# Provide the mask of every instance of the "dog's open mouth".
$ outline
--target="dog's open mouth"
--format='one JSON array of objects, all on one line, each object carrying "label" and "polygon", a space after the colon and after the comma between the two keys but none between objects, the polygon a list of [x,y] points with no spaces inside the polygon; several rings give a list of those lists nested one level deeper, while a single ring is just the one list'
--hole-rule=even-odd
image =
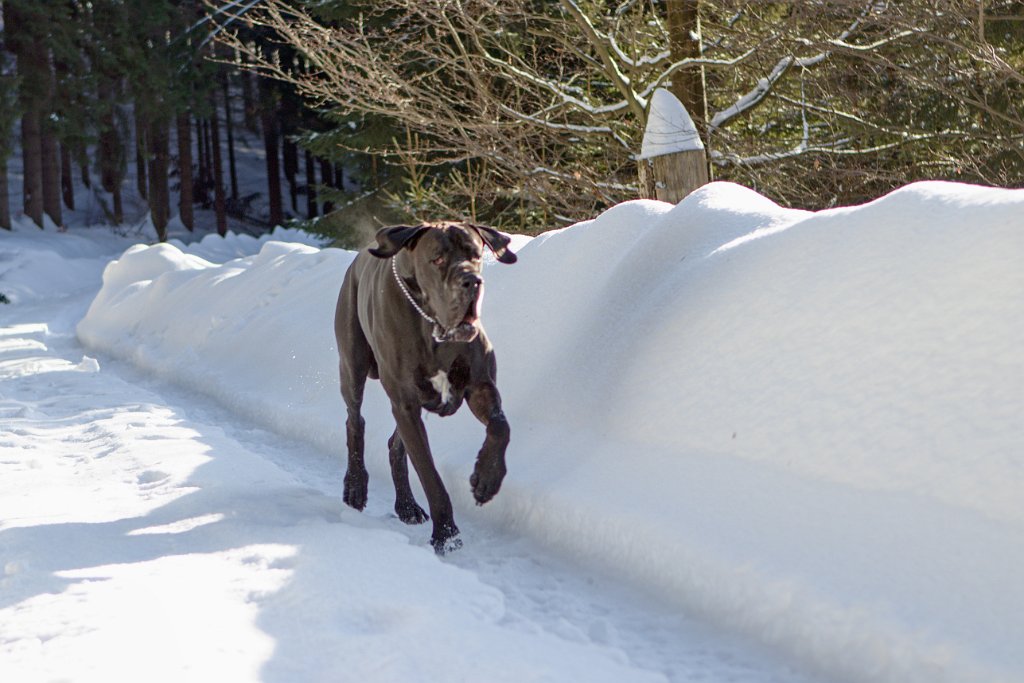
[{"label": "dog's open mouth", "polygon": [[443,335],[442,340],[448,342],[469,342],[476,338],[479,332],[477,324],[479,320],[478,309],[478,301],[474,300],[468,307],[466,312],[461,321],[453,327],[447,330]]},{"label": "dog's open mouth", "polygon": [[474,299],[469,305],[460,325],[475,325],[479,318],[478,309],[478,299]]}]

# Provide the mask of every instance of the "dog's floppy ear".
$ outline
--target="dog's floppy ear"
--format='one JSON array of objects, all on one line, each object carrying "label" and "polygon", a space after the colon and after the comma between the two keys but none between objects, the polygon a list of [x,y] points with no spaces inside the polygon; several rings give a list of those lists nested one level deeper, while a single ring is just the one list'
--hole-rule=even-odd
[{"label": "dog's floppy ear", "polygon": [[514,264],[517,260],[517,256],[507,248],[511,239],[506,235],[492,228],[485,226],[473,224],[467,224],[472,228],[480,235],[484,242],[492,251],[499,262],[507,264]]},{"label": "dog's floppy ear", "polygon": [[428,225],[410,226],[403,225],[383,228],[376,233],[377,247],[368,250],[371,255],[380,258],[388,258],[395,255],[404,247],[412,247],[422,233],[429,229]]}]

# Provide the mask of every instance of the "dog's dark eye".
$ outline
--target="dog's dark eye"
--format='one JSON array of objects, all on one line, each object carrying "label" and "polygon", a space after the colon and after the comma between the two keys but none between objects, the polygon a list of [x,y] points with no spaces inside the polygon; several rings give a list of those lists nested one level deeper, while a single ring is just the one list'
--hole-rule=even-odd
[{"label": "dog's dark eye", "polygon": [[445,260],[444,256],[440,256],[432,260],[432,263],[436,266],[440,267],[444,265]]}]

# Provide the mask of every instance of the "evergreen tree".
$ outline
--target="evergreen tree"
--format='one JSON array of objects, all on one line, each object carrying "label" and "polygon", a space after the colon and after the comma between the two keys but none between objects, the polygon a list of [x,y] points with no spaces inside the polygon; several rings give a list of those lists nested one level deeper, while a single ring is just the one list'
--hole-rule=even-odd
[{"label": "evergreen tree", "polygon": [[87,44],[86,57],[92,68],[96,84],[96,99],[94,105],[94,113],[97,141],[97,162],[101,189],[110,195],[109,217],[114,224],[121,224],[124,219],[123,182],[127,174],[131,128],[125,85],[125,66],[133,57],[131,49],[133,31],[124,3],[119,0],[93,0],[90,27],[92,39]]},{"label": "evergreen tree", "polygon": [[[128,22],[133,28],[133,39],[128,44],[126,70],[127,80],[133,101],[138,142],[140,194],[148,198],[152,220],[160,241],[166,240],[170,211],[170,130],[172,123],[179,132],[188,131],[187,116],[196,104],[209,102],[215,85],[202,82],[211,70],[202,64],[199,52],[203,32],[196,29],[197,9],[193,3],[168,0],[128,0],[124,5]],[[185,150],[178,146],[179,163],[177,171],[186,195],[191,193],[191,163],[181,163],[189,150],[185,139]],[[192,222],[190,207],[181,210],[182,222],[188,224]]]}]

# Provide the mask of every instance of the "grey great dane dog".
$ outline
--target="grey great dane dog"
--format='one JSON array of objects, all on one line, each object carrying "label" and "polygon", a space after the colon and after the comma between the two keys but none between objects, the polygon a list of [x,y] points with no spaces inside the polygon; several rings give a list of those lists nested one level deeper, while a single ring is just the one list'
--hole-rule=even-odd
[{"label": "grey great dane dog", "polygon": [[499,262],[510,264],[518,259],[508,248],[509,238],[489,227],[457,222],[388,227],[377,232],[377,246],[359,252],[346,273],[336,308],[335,329],[340,359],[341,392],[347,408],[348,465],[344,480],[344,503],[361,511],[366,505],[368,476],[364,461],[364,421],[360,412],[367,378],[379,379],[390,400],[397,427],[389,442],[389,457],[396,494],[395,512],[407,524],[422,523],[429,518],[415,500],[409,481],[407,458],[412,462],[426,495],[433,526],[431,543],[438,554],[461,546],[450,499],[434,464],[421,414],[422,408],[443,416],[454,414],[465,400],[476,418],[486,426],[486,436],[469,483],[479,506],[497,494],[506,472],[505,453],[511,435],[496,384],[495,353],[479,321],[482,292],[481,263],[485,246],[493,251]]}]

